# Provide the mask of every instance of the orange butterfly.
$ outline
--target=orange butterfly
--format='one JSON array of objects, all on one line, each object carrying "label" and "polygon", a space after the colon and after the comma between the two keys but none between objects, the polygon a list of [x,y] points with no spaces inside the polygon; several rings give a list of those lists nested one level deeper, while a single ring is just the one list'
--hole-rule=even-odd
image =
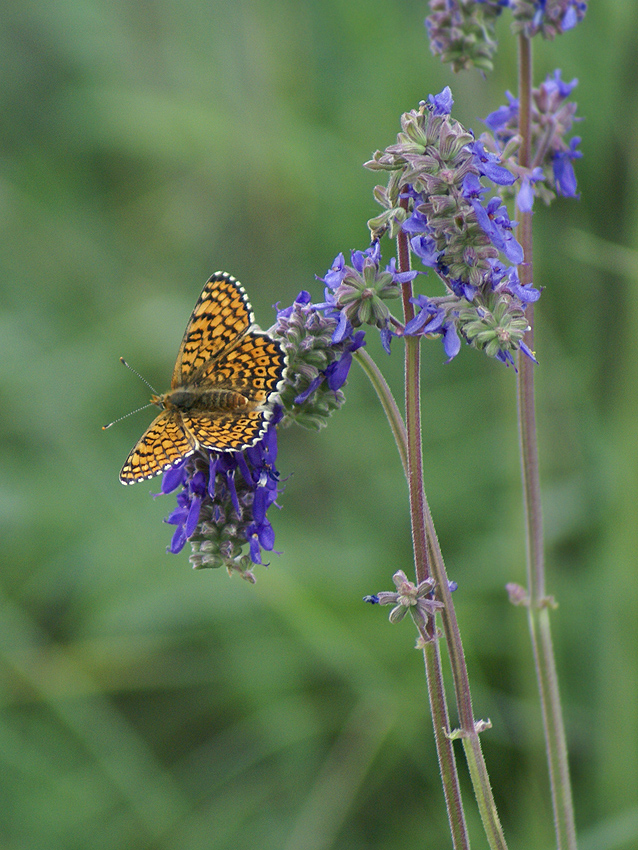
[{"label": "orange butterfly", "polygon": [[241,451],[253,445],[265,434],[286,375],[287,357],[282,344],[257,327],[246,293],[240,283],[232,275],[219,271],[208,280],[188,322],[178,354],[169,392],[152,396],[152,400],[162,411],[138,441],[125,461],[120,474],[121,483],[129,484],[153,477],[202,448],[218,451]]}]

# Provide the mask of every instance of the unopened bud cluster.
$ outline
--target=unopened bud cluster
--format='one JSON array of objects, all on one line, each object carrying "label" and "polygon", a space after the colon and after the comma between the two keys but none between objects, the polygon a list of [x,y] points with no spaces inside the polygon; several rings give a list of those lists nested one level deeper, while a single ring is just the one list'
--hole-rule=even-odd
[{"label": "unopened bud cluster", "polygon": [[295,423],[315,430],[325,426],[330,415],[344,403],[345,397],[341,388],[346,381],[351,361],[352,352],[364,344],[364,331],[354,336],[351,327],[338,339],[334,339],[339,325],[338,318],[325,312],[320,305],[313,304],[309,293],[303,290],[290,307],[279,310],[276,323],[269,331],[282,342],[288,355],[288,376],[281,394],[281,404],[284,410],[282,425]]},{"label": "unopened bud cluster", "polygon": [[508,0],[488,0],[482,3],[475,0],[430,0],[431,13],[425,21],[432,52],[437,55],[456,72],[474,67],[482,71],[491,71],[493,67],[492,58],[497,46],[494,34],[495,22]]},{"label": "unopened bud cluster", "polygon": [[576,26],[583,18],[586,12],[587,4],[581,0],[546,0],[541,4],[536,0],[509,0],[512,10],[513,21],[511,30],[516,34],[523,33],[528,39],[538,34],[547,40],[551,40]]}]

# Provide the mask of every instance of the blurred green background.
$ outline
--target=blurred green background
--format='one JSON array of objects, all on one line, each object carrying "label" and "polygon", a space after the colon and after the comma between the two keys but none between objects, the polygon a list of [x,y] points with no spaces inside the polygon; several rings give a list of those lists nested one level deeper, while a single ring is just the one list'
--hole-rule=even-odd
[{"label": "blurred green background", "polygon": [[[108,850],[112,848],[310,850],[450,846],[420,658],[411,624],[390,627],[386,610],[363,605],[363,595],[390,587],[395,569],[412,570],[406,492],[397,455],[372,389],[354,368],[347,389],[348,402],[321,434],[289,429],[281,434],[279,464],[287,485],[274,518],[278,550],[253,586],[221,571],[191,572],[186,554],[166,555],[173,497],[151,498],[158,481],[122,488],[118,468],[152,414],[146,410],[104,433],[100,426],[147,401],[148,390],[117,362],[122,354],[160,390],[166,388],[185,323],[207,276],[221,267],[244,282],[261,326],[273,323],[273,302],[290,303],[302,287],[322,296],[318,281],[339,251],[366,247],[376,178],[360,164],[395,138],[400,114],[450,83],[455,97],[454,116],[473,128],[515,88],[516,49],[504,16],[495,70],[486,80],[475,73],[455,77],[431,55],[423,26],[425,1],[195,0],[26,0],[3,6],[0,27],[0,225],[1,573],[0,582],[0,845],[7,850]],[[550,590],[560,602],[554,624],[582,850],[638,848],[638,377],[636,213],[637,5],[629,0],[594,2],[582,26],[551,44],[535,42],[536,82],[558,66],[567,81],[577,76],[583,159],[576,164],[582,198],[536,209],[536,284],[546,288],[537,313],[538,399]],[[504,585],[525,580],[513,371],[466,348],[447,366],[440,342],[425,346],[423,386],[426,486],[451,577],[479,716],[494,723],[481,739],[511,849],[538,850],[554,846],[543,743],[525,614],[508,604]],[[388,359],[371,333],[369,347],[400,397],[402,377],[400,345]],[[485,847],[459,750],[474,848]]]}]

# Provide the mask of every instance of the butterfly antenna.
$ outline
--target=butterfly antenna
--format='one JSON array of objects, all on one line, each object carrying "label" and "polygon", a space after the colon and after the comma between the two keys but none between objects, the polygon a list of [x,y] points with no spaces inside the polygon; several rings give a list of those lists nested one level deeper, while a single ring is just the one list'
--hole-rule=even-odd
[{"label": "butterfly antenna", "polygon": [[149,403],[126,414],[120,417],[106,425],[102,426],[102,430],[106,430],[115,424],[132,415],[153,405],[150,401]]},{"label": "butterfly antenna", "polygon": [[[153,405],[153,402],[150,402],[145,405],[138,408],[120,417],[106,425],[101,427],[103,431],[109,428],[113,425],[132,415]],[[141,379],[152,391],[157,396],[157,392],[151,384],[138,372],[126,362],[124,358],[120,357],[120,362]]]},{"label": "butterfly antenna", "polygon": [[158,394],[154,387],[136,370],[128,364],[126,360],[122,357],[120,357],[120,362],[136,375],[150,388],[155,395]]}]

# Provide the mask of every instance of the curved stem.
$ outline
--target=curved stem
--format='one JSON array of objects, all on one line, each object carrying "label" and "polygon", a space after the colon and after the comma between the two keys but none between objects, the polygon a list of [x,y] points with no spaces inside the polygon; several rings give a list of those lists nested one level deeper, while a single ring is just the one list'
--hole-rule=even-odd
[{"label": "curved stem", "polygon": [[[518,354],[518,403],[520,444],[526,527],[527,554],[528,618],[538,683],[545,735],[557,844],[558,850],[576,850],[576,836],[566,740],[551,633],[545,581],[544,544],[535,407],[534,364],[526,356]],[[530,40],[521,35],[519,39],[519,98],[520,132],[522,141],[518,160],[522,166],[529,167],[531,160],[531,134],[532,62]],[[533,280],[532,221],[531,213],[520,213],[520,240],[524,250],[525,262],[518,268],[522,285]],[[523,339],[530,349],[534,348],[534,305],[529,305],[526,313],[530,328]]]},{"label": "curved stem", "polygon": [[408,466],[407,455],[407,438],[406,429],[397,404],[384,377],[376,363],[364,348],[359,348],[353,355],[371,382],[380,400],[393,433],[404,471],[407,477]]}]

